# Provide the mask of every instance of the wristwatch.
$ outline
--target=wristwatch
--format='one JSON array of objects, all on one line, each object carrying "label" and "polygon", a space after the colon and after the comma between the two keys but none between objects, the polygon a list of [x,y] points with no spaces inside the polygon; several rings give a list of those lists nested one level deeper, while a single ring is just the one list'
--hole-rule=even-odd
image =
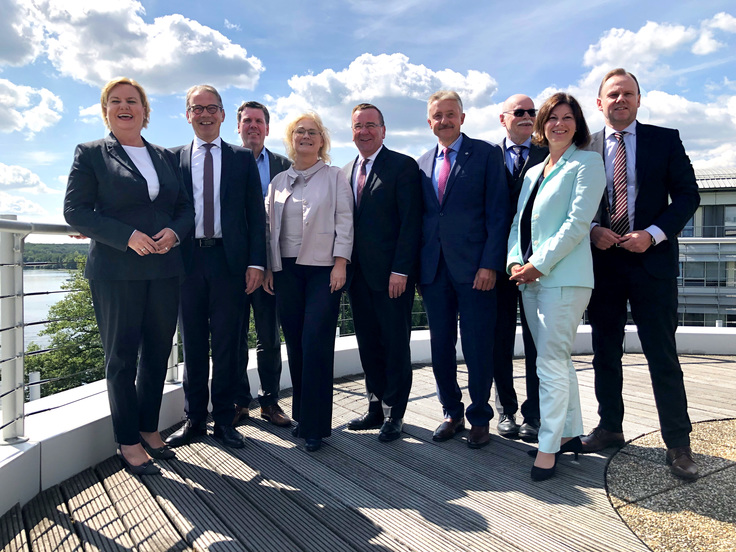
[{"label": "wristwatch", "polygon": [[651,236],[651,246],[656,246],[657,244],[655,237],[653,235],[649,235]]}]

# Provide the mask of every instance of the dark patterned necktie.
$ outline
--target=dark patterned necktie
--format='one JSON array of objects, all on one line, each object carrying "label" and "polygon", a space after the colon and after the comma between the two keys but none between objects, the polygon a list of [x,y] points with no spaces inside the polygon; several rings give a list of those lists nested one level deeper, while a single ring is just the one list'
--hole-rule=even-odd
[{"label": "dark patterned necktie", "polygon": [[623,132],[617,132],[613,134],[618,141],[618,146],[614,160],[613,193],[613,209],[611,215],[611,230],[617,234],[622,236],[629,232],[629,223],[627,199],[627,170],[626,151]]},{"label": "dark patterned necktie", "polygon": [[206,149],[204,161],[203,190],[203,203],[204,209],[203,214],[204,238],[210,238],[214,237],[214,182],[213,159],[210,149],[215,145],[211,143],[203,144]]}]

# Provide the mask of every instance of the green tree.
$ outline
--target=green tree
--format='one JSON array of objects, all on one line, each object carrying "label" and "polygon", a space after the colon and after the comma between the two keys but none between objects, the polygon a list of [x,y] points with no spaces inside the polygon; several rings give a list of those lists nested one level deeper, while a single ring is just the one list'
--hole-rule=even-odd
[{"label": "green tree", "polygon": [[39,372],[42,380],[54,380],[41,385],[41,395],[45,396],[104,378],[104,354],[94,312],[88,280],[83,276],[86,256],[77,256],[76,261],[77,268],[71,275],[70,281],[64,283],[61,289],[72,290],[64,298],[50,307],[48,316],[51,321],[38,335],[51,336],[51,343],[47,352],[40,352],[40,347],[33,342],[28,346],[25,361],[25,372]]}]

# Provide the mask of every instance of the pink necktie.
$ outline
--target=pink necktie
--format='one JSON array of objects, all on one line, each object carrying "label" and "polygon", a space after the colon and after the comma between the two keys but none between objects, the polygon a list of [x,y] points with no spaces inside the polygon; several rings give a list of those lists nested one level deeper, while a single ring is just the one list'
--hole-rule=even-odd
[{"label": "pink necktie", "polygon": [[611,230],[619,235],[626,235],[629,231],[629,224],[627,200],[627,173],[626,150],[623,137],[625,133],[621,132],[617,132],[613,134],[618,141],[618,146],[614,160],[613,193],[613,211],[611,215]]},{"label": "pink necktie", "polygon": [[366,166],[367,160],[363,158],[360,163],[360,167],[358,176],[357,187],[357,191],[356,195],[357,197],[356,202],[358,207],[359,207],[366,179]]},{"label": "pink necktie", "polygon": [[451,165],[449,155],[451,148],[444,148],[443,153],[444,158],[442,164],[440,168],[438,179],[438,199],[440,204],[442,204],[447,183],[450,173]]}]

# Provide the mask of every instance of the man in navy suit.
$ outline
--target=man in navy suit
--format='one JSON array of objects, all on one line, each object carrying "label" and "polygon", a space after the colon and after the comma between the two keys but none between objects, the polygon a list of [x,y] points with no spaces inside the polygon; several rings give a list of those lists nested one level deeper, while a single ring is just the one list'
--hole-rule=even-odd
[{"label": "man in navy suit", "polygon": [[[513,377],[513,355],[516,332],[517,304],[521,307],[521,294],[515,281],[511,281],[504,270],[497,275],[496,289],[497,297],[497,316],[494,349],[494,382],[496,386],[496,405],[499,415],[497,430],[500,435],[512,439],[520,438],[527,442],[536,442],[540,424],[539,399],[539,381],[536,371],[536,349],[526,319],[523,307],[519,308],[525,356],[525,377],[527,398],[521,406],[523,421],[520,427],[514,417],[519,408]],[[544,161],[548,153],[547,148],[530,143],[537,112],[532,99],[524,94],[514,94],[504,102],[499,120],[506,131],[506,136],[500,145],[503,151],[510,202],[510,221],[516,213],[519,195],[527,170]]]},{"label": "man in navy suit", "polygon": [[173,149],[179,161],[185,184],[192,197],[195,209],[195,228],[181,243],[187,274],[181,288],[180,325],[183,342],[185,371],[184,380],[186,423],[166,441],[172,446],[180,446],[205,433],[208,403],[209,351],[212,350],[212,383],[211,394],[214,437],[228,447],[239,448],[244,445],[243,437],[232,427],[237,379],[244,292],[251,293],[261,285],[266,261],[265,242],[265,214],[258,171],[252,153],[244,148],[227,144],[219,137],[220,127],[225,117],[220,94],[208,84],[191,87],[186,96],[187,118],[196,133],[193,143]]},{"label": "man in navy suit", "polygon": [[375,105],[363,103],[356,106],[351,115],[352,136],[360,155],[342,169],[351,184],[355,200],[354,219],[354,237],[349,294],[362,366],[366,377],[366,391],[369,399],[368,412],[348,422],[348,429],[361,430],[382,426],[378,436],[381,442],[390,442],[400,437],[412,382],[410,341],[411,331],[411,314],[414,298],[421,226],[422,205],[419,170],[416,162],[410,157],[388,149],[383,145],[385,126],[382,112]]},{"label": "man in navy suit", "polygon": [[602,79],[596,104],[606,120],[606,129],[593,135],[590,148],[603,155],[607,177],[607,189],[591,231],[595,284],[588,310],[592,331],[596,396],[599,404],[600,423],[590,434],[582,439],[584,452],[595,452],[607,447],[623,445],[622,354],[628,302],[648,364],[664,442],[667,446],[666,461],[674,475],[688,480],[697,477],[698,469],[692,458],[689,435],[692,429],[687,410],[687,402],[682,372],[676,352],[678,251],[677,236],[699,206],[699,194],[693,169],[676,130],[641,124],[635,120],[641,97],[638,83],[634,75],[620,68],[611,71]]},{"label": "man in navy suit", "polygon": [[[467,442],[470,448],[479,448],[490,443],[489,422],[494,414],[489,402],[493,371],[493,337],[496,319],[496,272],[505,270],[506,247],[509,225],[509,199],[501,147],[460,134],[465,115],[459,95],[453,91],[438,91],[428,99],[428,123],[440,143],[419,158],[424,203],[419,281],[430,328],[432,361],[439,399],[443,408],[444,420],[432,436],[435,441],[444,441],[465,429],[465,415],[472,426]],[[456,350],[459,314],[463,353],[468,372],[468,387],[471,403],[465,411],[457,378]]]},{"label": "man in navy suit", "polygon": [[[236,397],[236,411],[234,425],[249,417],[248,407],[252,399],[247,371],[248,363],[248,348],[249,314],[252,307],[257,339],[256,347],[258,372],[260,381],[260,387],[258,397],[261,417],[278,426],[285,427],[291,425],[291,420],[278,404],[282,366],[281,351],[281,343],[275,296],[267,292],[261,286],[252,293],[245,295],[244,317],[242,327],[239,367],[240,374]],[[256,101],[242,102],[237,111],[237,127],[243,146],[251,150],[256,160],[262,193],[265,198],[271,180],[278,174],[288,169],[292,164],[287,158],[269,151],[264,145],[265,139],[269,133],[270,114],[266,106]]]}]

